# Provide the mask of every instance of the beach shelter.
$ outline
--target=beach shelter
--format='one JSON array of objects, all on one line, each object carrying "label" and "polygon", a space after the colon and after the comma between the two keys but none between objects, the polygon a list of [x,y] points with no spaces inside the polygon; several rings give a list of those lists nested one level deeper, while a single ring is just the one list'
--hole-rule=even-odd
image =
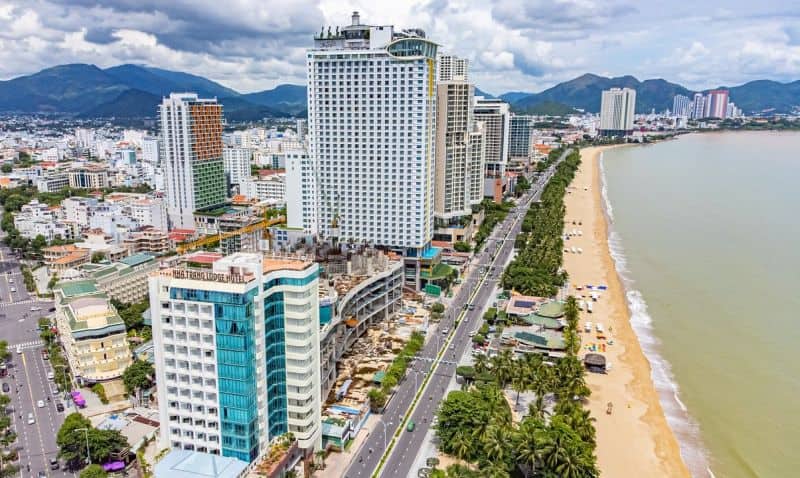
[{"label": "beach shelter", "polygon": [[606,373],[606,359],[603,355],[596,353],[587,353],[584,358],[584,364],[588,371],[596,373]]}]

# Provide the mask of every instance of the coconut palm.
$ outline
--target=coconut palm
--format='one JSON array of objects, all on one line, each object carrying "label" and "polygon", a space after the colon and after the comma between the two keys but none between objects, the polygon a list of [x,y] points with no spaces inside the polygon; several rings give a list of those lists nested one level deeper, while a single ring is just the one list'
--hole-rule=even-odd
[{"label": "coconut palm", "polygon": [[545,426],[543,421],[537,418],[533,418],[529,417],[524,420],[514,434],[514,443],[516,455],[516,461],[526,470],[530,470],[535,471],[540,457],[540,448],[544,440]]},{"label": "coconut palm", "polygon": [[467,458],[471,453],[471,448],[472,442],[470,438],[467,434],[462,431],[458,431],[453,437],[451,444],[452,450],[454,455],[458,458],[463,460]]},{"label": "coconut palm", "polygon": [[492,425],[487,428],[486,436],[482,442],[485,455],[493,462],[499,462],[504,463],[508,457],[510,450],[508,446],[510,438],[510,433],[507,428],[503,426]]},{"label": "coconut palm", "polygon": [[475,359],[473,366],[476,374],[479,374],[488,371],[489,367],[489,358],[484,354],[479,354]]}]

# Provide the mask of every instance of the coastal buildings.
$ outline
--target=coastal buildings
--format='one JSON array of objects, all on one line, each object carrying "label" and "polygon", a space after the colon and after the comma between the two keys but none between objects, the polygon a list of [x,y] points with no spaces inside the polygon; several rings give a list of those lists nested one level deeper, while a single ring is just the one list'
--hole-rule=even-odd
[{"label": "coastal buildings", "polygon": [[453,220],[458,221],[461,217],[471,215],[473,206],[479,204],[483,197],[482,190],[485,148],[472,148],[470,141],[483,144],[482,130],[476,130],[472,112],[474,93],[474,86],[466,81],[466,61],[450,56],[440,56],[439,61],[446,57],[447,71],[440,71],[440,76],[449,79],[437,82],[436,127],[436,150],[434,198],[434,212],[437,227],[446,225]]},{"label": "coastal buildings", "polygon": [[485,156],[484,155],[485,171],[484,196],[490,197],[497,202],[501,201],[505,193],[505,175],[508,158],[510,127],[510,105],[502,100],[479,97],[475,97],[475,103],[473,109],[473,115],[474,121],[483,123]]},{"label": "coastal buildings", "polygon": [[705,98],[703,118],[716,118],[723,119],[727,117],[729,100],[728,90],[710,90]]},{"label": "coastal buildings", "polygon": [[286,183],[285,198],[287,213],[287,227],[301,230],[308,234],[315,235],[319,230],[318,220],[317,185],[317,177],[314,162],[305,150],[295,150],[287,153],[286,160]]},{"label": "coastal buildings", "polygon": [[673,106],[672,110],[673,116],[680,117],[686,117],[690,116],[691,104],[690,98],[684,95],[676,95],[673,99]]},{"label": "coastal buildings", "polygon": [[612,89],[602,91],[599,133],[605,136],[624,136],[632,133],[635,108],[636,94],[635,90],[628,88],[610,88]]},{"label": "coastal buildings", "polygon": [[375,26],[362,24],[356,11],[350,25],[337,29],[336,33],[322,31],[314,40],[314,47],[307,52],[308,90],[308,135],[309,153],[317,173],[317,225],[322,236],[357,241],[394,248],[410,257],[419,257],[429,245],[433,235],[433,213],[436,88],[435,82],[437,46],[419,29],[396,31],[391,25]]},{"label": "coastal buildings", "polygon": [[239,183],[239,193],[246,198],[278,204],[283,204],[286,200],[286,177],[285,173],[279,170],[266,170],[264,175],[260,173],[257,177],[248,177]]},{"label": "coastal buildings", "polygon": [[308,454],[320,448],[321,434],[319,338],[318,265],[301,257],[238,253],[214,261],[208,268],[180,265],[152,273],[149,284],[157,382],[159,410],[161,426],[160,446],[218,454],[251,462],[281,435],[291,432]]},{"label": "coastal buildings", "polygon": [[118,262],[97,264],[85,264],[79,267],[82,277],[93,282],[97,289],[107,294],[109,298],[125,303],[138,302],[148,297],[147,277],[150,273],[158,269],[158,263],[152,255],[140,253],[119,260]]},{"label": "coastal buildings", "polygon": [[701,93],[696,93],[693,99],[691,111],[691,119],[699,119],[704,117],[705,105],[705,96]]},{"label": "coastal buildings", "polygon": [[144,228],[143,230],[132,233],[123,241],[123,246],[126,247],[131,255],[138,253],[147,253],[155,255],[159,255],[167,253],[172,247],[169,237],[165,230],[150,228]]},{"label": "coastal buildings", "polygon": [[226,194],[224,175],[222,135],[222,106],[214,99],[202,99],[191,93],[172,93],[168,98],[164,98],[160,106],[160,122],[163,151],[163,166],[166,172],[166,195],[169,218],[172,228],[194,228],[193,214],[196,210],[215,206],[224,203]]},{"label": "coastal buildings", "polygon": [[102,382],[120,377],[132,360],[128,345],[125,324],[109,301],[109,297],[105,293],[98,291],[92,281],[71,281],[57,284],[54,288],[56,311],[56,321],[69,365],[78,383],[89,383]]}]

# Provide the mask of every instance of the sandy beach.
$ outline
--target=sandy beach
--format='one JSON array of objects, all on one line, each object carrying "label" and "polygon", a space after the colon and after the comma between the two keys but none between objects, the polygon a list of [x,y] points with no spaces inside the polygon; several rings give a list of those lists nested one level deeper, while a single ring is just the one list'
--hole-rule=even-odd
[{"label": "sandy beach", "polygon": [[[564,242],[570,252],[564,254],[564,265],[570,276],[571,294],[588,296],[589,292],[576,290],[575,285],[604,285],[608,287],[594,304],[592,313],[581,311],[581,331],[586,321],[603,324],[607,339],[614,343],[607,345],[604,354],[613,367],[607,375],[587,374],[587,382],[592,392],[589,402],[591,413],[596,418],[598,466],[603,477],[690,477],[689,472],[681,457],[678,443],[667,423],[651,378],[650,365],[643,353],[631,324],[624,291],[608,249],[606,219],[603,211],[598,158],[603,148],[583,148],[581,167],[566,195],[566,231],[578,230],[583,233]],[[585,354],[587,345],[606,343],[597,339],[594,329],[591,333],[581,332]],[[608,402],[613,402],[613,413],[609,415],[606,411]],[[572,247],[581,248],[583,253],[571,253]]]}]

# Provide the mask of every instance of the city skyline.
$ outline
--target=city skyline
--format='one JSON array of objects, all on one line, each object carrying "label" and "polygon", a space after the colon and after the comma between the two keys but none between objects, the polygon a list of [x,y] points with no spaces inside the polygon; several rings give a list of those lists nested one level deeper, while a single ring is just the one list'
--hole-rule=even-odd
[{"label": "city skyline", "polygon": [[393,23],[399,28],[420,27],[447,47],[447,52],[470,60],[471,81],[492,93],[515,90],[538,91],[588,71],[607,76],[633,75],[642,78],[661,77],[699,91],[765,77],[785,82],[796,79],[800,73],[800,31],[795,25],[800,9],[775,2],[761,2],[756,6],[714,2],[700,12],[689,3],[664,7],[620,1],[603,8],[598,2],[565,0],[552,6],[501,0],[484,6],[471,2],[452,5],[442,2],[414,2],[383,6],[357,1],[294,2],[290,5],[242,2],[236,5],[162,6],[152,2],[106,2],[101,6],[89,1],[76,6],[52,0],[31,4],[13,3],[0,7],[1,44],[0,78],[9,79],[62,63],[95,63],[102,67],[125,63],[137,63],[201,74],[241,91],[258,91],[283,83],[303,83],[305,38],[357,10],[376,24]]}]

